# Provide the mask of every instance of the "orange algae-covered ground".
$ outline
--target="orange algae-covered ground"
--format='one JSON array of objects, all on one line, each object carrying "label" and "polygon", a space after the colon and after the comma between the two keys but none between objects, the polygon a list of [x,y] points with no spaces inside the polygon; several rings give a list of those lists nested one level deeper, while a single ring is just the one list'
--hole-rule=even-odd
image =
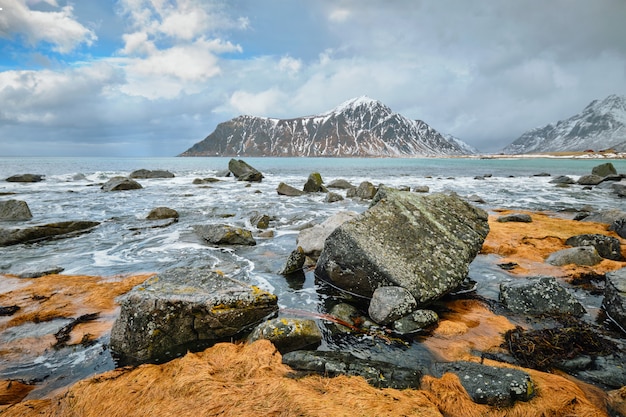
[{"label": "orange algae-covered ground", "polygon": [[[127,417],[151,415],[172,416],[372,416],[607,416],[606,404],[610,399],[615,410],[622,410],[626,396],[624,389],[607,393],[565,375],[523,369],[531,375],[537,396],[528,402],[518,402],[512,407],[502,409],[474,403],[453,374],[447,374],[440,378],[425,376],[420,390],[375,389],[359,377],[328,378],[313,376],[297,379],[290,376],[291,369],[281,363],[281,356],[268,341],[259,341],[249,345],[223,343],[198,353],[192,353],[162,365],[143,365],[134,369],[124,368],[86,379],[50,398],[18,402],[28,391],[28,387],[0,380],[0,398],[16,396],[0,408],[1,416],[122,416]],[[490,217],[491,231],[484,244],[482,253],[502,256],[498,263],[514,262],[519,265],[511,273],[533,275],[548,274],[565,278],[583,274],[600,274],[626,266],[625,262],[605,261],[593,267],[555,267],[545,264],[544,259],[552,252],[566,248],[564,241],[570,236],[586,233],[598,233],[618,237],[601,224],[572,221],[543,213],[531,213],[533,223],[498,223],[495,216]],[[20,280],[10,283],[15,287],[10,298],[0,298],[0,305],[18,304],[15,297],[21,293],[25,308],[10,318],[0,318],[0,329],[37,317],[73,317],[90,312],[101,312],[100,320],[110,324],[87,329],[88,323],[77,325],[71,337],[76,344],[85,332],[98,336],[109,330],[117,309],[113,299],[149,276],[107,279],[88,277],[86,287],[94,285],[94,290],[67,289],[67,276],[51,276],[49,292],[45,291],[44,280],[38,290],[28,293],[28,287]],[[515,326],[503,316],[496,315],[478,300],[456,300],[447,303],[437,328],[420,342],[442,360],[481,360],[477,352],[500,350],[504,332]],[[508,367],[513,366],[484,359],[484,364]],[[108,281],[120,288],[104,290]],[[95,290],[99,286],[103,291],[101,296]],[[95,309],[84,308],[93,302]],[[71,304],[76,297],[83,302]]]}]

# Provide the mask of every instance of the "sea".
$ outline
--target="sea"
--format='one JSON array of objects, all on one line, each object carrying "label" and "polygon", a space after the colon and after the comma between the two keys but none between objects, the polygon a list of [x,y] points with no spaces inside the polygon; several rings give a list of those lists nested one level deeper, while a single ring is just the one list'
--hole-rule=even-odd
[{"label": "sea", "polygon": [[[364,181],[394,187],[428,186],[430,192],[454,192],[463,197],[478,197],[484,201],[474,204],[488,211],[502,209],[550,211],[562,215],[584,209],[596,210],[626,207],[625,201],[612,192],[609,184],[588,189],[578,185],[560,187],[550,181],[563,174],[576,180],[602,163],[611,162],[619,173],[626,173],[626,159],[524,158],[487,157],[459,158],[241,158],[264,174],[260,183],[241,182],[232,177],[224,177],[230,158],[216,157],[115,158],[109,157],[72,158],[0,158],[0,198],[26,201],[33,215],[32,220],[19,222],[0,221],[0,228],[24,227],[71,220],[85,220],[101,222],[92,232],[68,238],[0,248],[0,293],[11,289],[3,286],[2,275],[60,267],[62,274],[108,276],[160,272],[179,265],[218,269],[229,276],[275,293],[283,310],[325,313],[329,297],[321,292],[311,271],[294,281],[279,274],[295,245],[299,231],[319,223],[339,211],[364,212],[370,202],[349,198],[333,203],[326,202],[323,192],[291,197],[277,195],[276,188],[282,182],[301,189],[311,173],[318,172],[326,184],[340,178],[357,185]],[[40,397],[65,384],[115,367],[105,339],[91,346],[47,351],[44,355],[9,364],[0,357],[0,378],[43,381],[30,397]],[[337,338],[326,330],[322,349],[348,350],[358,356],[401,363],[408,350],[427,362],[429,354],[416,343],[400,350],[391,350],[371,340]],[[216,247],[205,244],[193,231],[194,224],[233,224],[253,230],[258,244],[248,247]],[[101,190],[101,185],[114,176],[126,176],[138,169],[171,171],[175,178],[137,180],[144,188],[130,191],[106,192]],[[495,267],[493,259],[483,259],[480,254],[472,265],[471,276],[486,283],[481,291],[486,296],[495,297],[494,284],[504,272]],[[0,339],[23,337],[27,332],[36,337],[55,332],[66,323],[61,320],[54,325],[16,329],[0,334]],[[163,206],[175,209],[180,215],[178,222],[168,225],[145,219],[152,209]],[[270,216],[271,236],[261,237],[250,219],[258,214]],[[3,181],[9,176],[27,173],[43,175],[45,180],[35,183],[18,183]],[[219,178],[218,182],[195,184],[197,178]],[[345,195],[345,190],[331,190]]]}]

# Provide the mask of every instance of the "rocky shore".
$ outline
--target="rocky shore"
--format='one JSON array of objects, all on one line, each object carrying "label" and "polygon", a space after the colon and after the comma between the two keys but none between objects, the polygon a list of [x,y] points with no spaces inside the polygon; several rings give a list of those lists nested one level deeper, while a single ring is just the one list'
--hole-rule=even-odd
[{"label": "rocky shore", "polygon": [[[0,328],[2,362],[36,357],[49,350],[85,346],[102,339],[118,361],[118,368],[86,378],[68,387],[58,382],[58,388],[41,398],[31,399],[28,394],[47,381],[4,380],[0,382],[0,413],[4,415],[94,416],[189,415],[382,416],[411,415],[456,416],[526,416],[531,415],[618,416],[626,413],[626,258],[625,213],[620,211],[562,213],[483,210],[453,193],[416,192],[366,184],[325,184],[319,174],[313,173],[302,191],[282,183],[277,192],[289,199],[305,193],[332,193],[332,188],[347,189],[345,197],[366,200],[370,207],[361,214],[343,213],[300,233],[292,254],[283,261],[285,280],[296,274],[314,274],[321,291],[328,291],[336,302],[325,311],[305,317],[281,308],[275,295],[225,275],[222,271],[189,267],[142,275],[105,277],[62,275],[55,270],[1,275]],[[336,338],[355,338],[391,346],[402,356],[403,346],[419,343],[432,359],[386,360],[330,350],[322,343],[329,331]],[[255,244],[251,231],[223,225],[199,225],[193,229],[207,244],[235,249]],[[89,232],[97,223],[61,231],[55,226],[1,230],[0,242],[8,246]],[[46,337],[10,335],[18,326],[63,320],[64,326]],[[243,161],[232,160],[228,171],[240,181],[262,182],[263,175]],[[503,272],[496,277],[472,273],[470,266],[477,255],[494,263]],[[623,178],[607,163],[590,172],[619,191]],[[31,218],[26,206],[11,199],[0,210],[8,219]],[[115,178],[115,186],[103,186],[103,192],[130,192],[138,188],[131,179]],[[168,222],[177,220],[178,214],[162,208]],[[142,172],[135,179],[170,174]],[[263,215],[252,221],[262,230]]]}]

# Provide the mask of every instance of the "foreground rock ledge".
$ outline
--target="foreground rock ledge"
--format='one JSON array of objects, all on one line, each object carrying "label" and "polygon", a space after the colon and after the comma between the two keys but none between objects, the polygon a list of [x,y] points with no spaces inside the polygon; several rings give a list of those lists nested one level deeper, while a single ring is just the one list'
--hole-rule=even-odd
[{"label": "foreground rock ledge", "polygon": [[483,242],[489,231],[488,216],[486,212],[469,204],[454,194],[433,194],[425,197],[413,193],[387,190],[384,197],[359,217],[340,226],[327,238],[316,267],[316,275],[342,289],[370,298],[377,287],[394,285],[405,288],[415,297],[418,307],[428,304],[456,288],[467,276],[469,264],[479,252]]},{"label": "foreground rock ledge", "polygon": [[147,362],[162,362],[183,354],[188,350],[198,350],[247,330],[278,310],[277,296],[206,269],[182,267],[169,270],[150,279],[127,294],[122,300],[120,317],[115,321],[111,334],[111,349],[121,363],[136,364]]}]

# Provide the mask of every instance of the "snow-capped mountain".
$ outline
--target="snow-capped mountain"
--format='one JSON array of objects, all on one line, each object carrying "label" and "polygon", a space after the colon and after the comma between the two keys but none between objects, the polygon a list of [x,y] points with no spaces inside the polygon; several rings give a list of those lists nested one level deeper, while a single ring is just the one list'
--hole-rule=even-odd
[{"label": "snow-capped mountain", "polygon": [[626,151],[626,96],[611,95],[601,101],[595,99],[580,113],[569,118],[546,126],[533,129],[526,132],[504,149],[502,153],[511,154],[574,151],[613,149],[617,151]]},{"label": "snow-capped mountain", "polygon": [[291,119],[282,119],[248,116],[240,116],[218,125],[213,133],[184,152],[179,156],[266,156],[347,157],[396,157],[461,155],[470,154],[470,147],[457,139],[451,141],[421,120],[411,120],[391,111],[391,109],[378,101],[365,97],[360,97],[348,101],[323,114]]}]

